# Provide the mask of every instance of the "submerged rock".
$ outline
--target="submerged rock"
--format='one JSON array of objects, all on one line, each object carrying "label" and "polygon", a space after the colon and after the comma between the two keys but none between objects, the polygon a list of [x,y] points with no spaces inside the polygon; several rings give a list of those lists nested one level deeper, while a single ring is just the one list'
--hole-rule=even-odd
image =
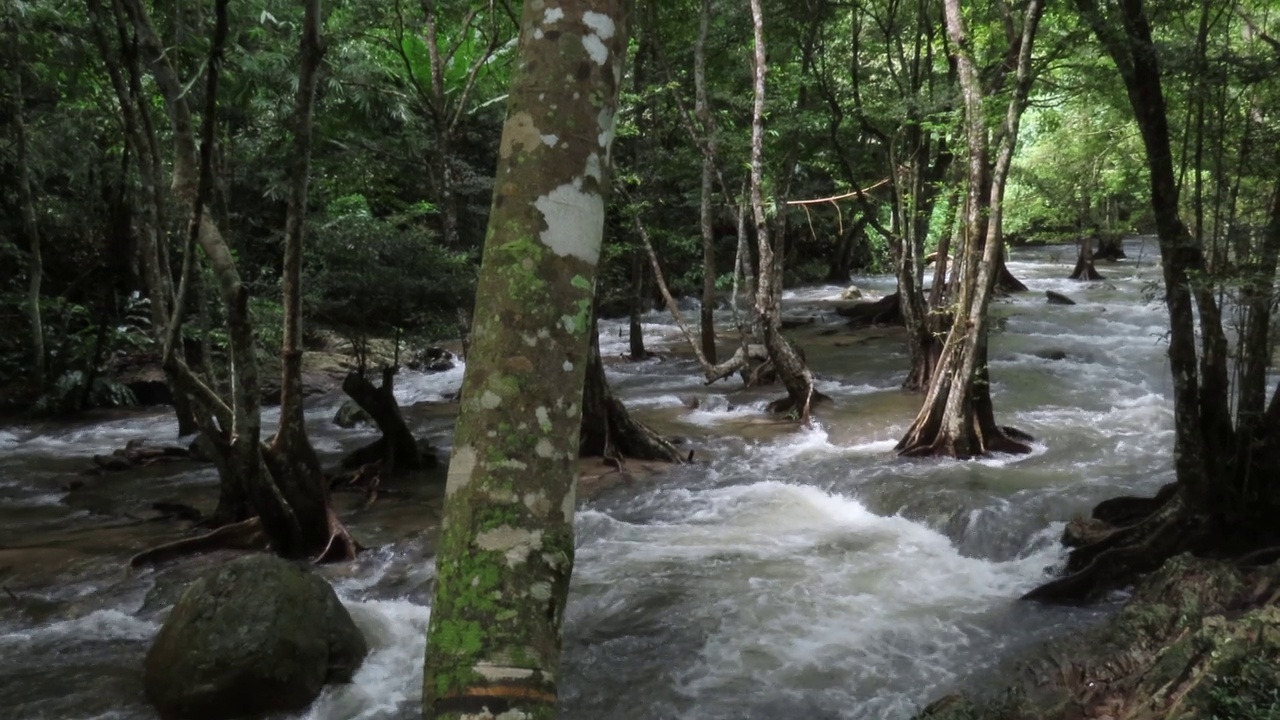
[{"label": "submerged rock", "polygon": [[311,704],[326,683],[349,682],[368,651],[365,639],[326,581],[305,567],[268,555],[254,555],[233,560],[196,579],[177,602],[146,656],[144,685],[147,698],[166,720],[220,720],[299,710]]},{"label": "submerged rock", "polygon": [[1076,305],[1075,301],[1064,295],[1048,289],[1045,293],[1048,304],[1063,305]]},{"label": "submerged rock", "polygon": [[350,429],[362,424],[372,425],[373,421],[367,412],[358,405],[354,400],[348,399],[343,402],[338,409],[333,417],[332,422],[336,425],[343,428]]},{"label": "submerged rock", "polygon": [[1280,564],[1245,571],[1223,562],[1181,556],[1172,559],[1138,585],[1132,598],[1119,613],[1093,630],[1052,641],[1009,669],[1010,685],[1002,692],[986,699],[954,694],[929,705],[919,717],[940,720],[1056,720],[1140,718],[1150,720],[1270,720],[1280,715]]}]

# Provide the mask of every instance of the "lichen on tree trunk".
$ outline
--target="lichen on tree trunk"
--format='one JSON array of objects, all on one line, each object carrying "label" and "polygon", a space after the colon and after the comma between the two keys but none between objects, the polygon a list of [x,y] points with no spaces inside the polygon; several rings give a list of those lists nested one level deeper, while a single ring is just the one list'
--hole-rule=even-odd
[{"label": "lichen on tree trunk", "polygon": [[604,203],[618,96],[627,46],[627,3],[617,0],[572,0],[550,7],[534,2],[524,4],[518,55],[501,142],[492,206],[482,262],[463,398],[449,471],[424,674],[423,711],[425,718],[462,718],[483,715],[536,718],[554,717],[561,630],[573,558],[574,469],[578,452],[583,382],[588,361],[594,287],[605,213]]}]

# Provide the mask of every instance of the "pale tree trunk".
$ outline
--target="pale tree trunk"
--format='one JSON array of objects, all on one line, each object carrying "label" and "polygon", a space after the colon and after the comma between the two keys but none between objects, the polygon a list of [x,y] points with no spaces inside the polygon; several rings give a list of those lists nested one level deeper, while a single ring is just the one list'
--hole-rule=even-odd
[{"label": "pale tree trunk", "polygon": [[589,359],[593,292],[603,230],[607,176],[628,33],[626,0],[571,0],[552,8],[526,2],[522,15],[519,51],[502,138],[489,228],[477,291],[474,329],[447,488],[424,673],[423,710],[425,718],[554,717],[563,620],[574,553],[573,530],[574,494],[585,373]]},{"label": "pale tree trunk", "polygon": [[28,314],[30,327],[32,375],[35,391],[43,391],[46,383],[46,358],[42,317],[40,304],[43,275],[43,261],[39,229],[30,179],[29,154],[24,117],[23,80],[24,65],[16,20],[10,19],[9,43],[12,55],[12,66],[14,78],[10,110],[15,136],[17,183],[23,232],[28,241]]},{"label": "pale tree trunk", "polygon": [[759,260],[755,298],[757,318],[767,351],[778,375],[787,392],[787,397],[770,405],[773,412],[794,412],[801,422],[808,423],[812,404],[826,397],[815,391],[813,376],[796,348],[780,332],[778,272],[780,259],[775,257],[769,226],[764,210],[763,187],[763,159],[764,113],[767,66],[760,0],[751,0],[754,43],[754,90],[750,184],[750,199],[756,231]]},{"label": "pale tree trunk", "polygon": [[700,195],[700,222],[703,256],[703,283],[700,314],[701,351],[707,362],[714,366],[717,359],[716,335],[714,318],[716,271],[712,200],[716,158],[718,150],[717,127],[710,105],[706,84],[706,49],[709,21],[712,11],[713,0],[702,0],[699,15],[699,26],[694,55],[695,113],[700,121],[707,140],[706,150],[703,154]]},{"label": "pale tree trunk", "polygon": [[960,280],[953,321],[920,412],[896,449],[903,455],[948,455],[965,459],[995,452],[1029,453],[1025,435],[996,425],[987,374],[987,311],[1001,263],[1001,215],[1004,188],[1016,143],[1019,124],[1031,84],[1031,59],[1035,35],[1043,9],[1042,0],[1032,0],[1027,7],[1018,48],[1015,86],[999,133],[1000,143],[994,168],[988,171],[989,144],[981,81],[958,0],[944,0],[948,33],[955,48],[963,97],[968,148],[968,197],[965,208],[962,251],[957,258]]},{"label": "pale tree trunk", "polygon": [[667,285],[655,250],[646,228],[637,214],[633,219],[634,227],[648,255],[656,285],[671,315],[693,351],[703,372],[706,383],[710,384],[727,377],[747,366],[747,357],[746,344],[742,343],[734,355],[722,363],[716,364],[705,353],[704,349],[695,339],[692,331],[684,319],[676,301]]}]

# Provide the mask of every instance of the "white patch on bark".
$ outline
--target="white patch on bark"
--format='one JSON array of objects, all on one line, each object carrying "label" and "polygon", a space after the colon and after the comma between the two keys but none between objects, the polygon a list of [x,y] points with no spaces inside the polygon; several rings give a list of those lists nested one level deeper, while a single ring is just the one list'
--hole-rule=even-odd
[{"label": "white patch on bark", "polygon": [[544,431],[548,431],[551,427],[551,423],[548,412],[546,407],[541,406],[536,409],[535,414],[540,428]]},{"label": "white patch on bark", "polygon": [[582,37],[582,43],[588,55],[599,65],[604,65],[608,60],[608,49],[598,35],[592,34],[587,34]]},{"label": "white patch on bark", "polygon": [[616,118],[615,113],[611,112],[608,108],[603,108],[598,115],[597,121],[600,132],[598,136],[598,144],[601,149],[608,150],[611,146],[616,129]]},{"label": "white patch on bark", "polygon": [[543,25],[548,25],[556,23],[564,17],[564,11],[558,7],[546,9],[543,20]]},{"label": "white patch on bark", "polygon": [[554,447],[549,440],[544,438],[539,440],[535,447],[535,451],[540,457],[549,458],[555,457],[555,451]]},{"label": "white patch on bark", "polygon": [[616,29],[614,22],[610,16],[592,11],[588,11],[584,13],[583,20],[584,24],[595,34],[606,40],[612,38],[615,33]]},{"label": "white patch on bark", "polygon": [[572,372],[574,368],[573,363],[567,360],[563,363],[563,367],[564,372]]},{"label": "white patch on bark", "polygon": [[555,147],[558,141],[558,136],[554,134],[545,134],[541,136],[541,138],[544,144],[545,144],[549,147]]},{"label": "white patch on bark", "polygon": [[511,667],[494,665],[486,663],[478,663],[472,667],[476,672],[484,677],[491,682],[495,682],[526,679],[532,677],[534,671],[532,669]]},{"label": "white patch on bark", "polygon": [[498,467],[519,470],[525,470],[529,467],[527,464],[521,461],[513,459],[508,459],[496,464]]},{"label": "white patch on bark", "polygon": [[598,262],[600,250],[600,235],[602,231],[605,213],[603,198],[598,191],[582,191],[582,178],[577,178],[570,184],[563,184],[537,199],[535,205],[543,215],[547,228],[540,236],[541,241],[560,257],[574,256],[593,266]]},{"label": "white patch on bark", "polygon": [[545,601],[550,599],[552,589],[550,584],[545,582],[540,582],[532,585],[529,592],[530,596],[539,601]]},{"label": "white patch on bark", "polygon": [[525,506],[529,508],[531,512],[540,517],[545,516],[551,508],[551,504],[546,497],[544,493],[541,492],[537,493],[528,493],[522,499]]},{"label": "white patch on bark", "polygon": [[541,142],[541,133],[537,130],[532,116],[527,111],[521,111],[508,118],[504,126],[500,150],[501,156],[505,158],[511,155],[517,145],[526,150],[535,146]]},{"label": "white patch on bark", "polygon": [[491,410],[500,406],[502,401],[501,397],[490,390],[485,390],[480,399],[480,405],[485,409]]},{"label": "white patch on bark", "polygon": [[576,489],[577,483],[576,478],[571,484],[564,497],[561,508],[563,517],[566,522],[570,520],[573,516],[576,505]]},{"label": "white patch on bark", "polygon": [[480,533],[476,536],[475,545],[482,550],[498,552],[503,553],[509,568],[513,568],[526,561],[530,553],[540,550],[542,546],[542,530],[531,531],[504,525],[497,528]]},{"label": "white patch on bark", "polygon": [[585,173],[588,176],[593,178],[599,182],[603,182],[603,167],[598,153],[591,153],[587,159]]},{"label": "white patch on bark", "polygon": [[475,451],[471,446],[463,446],[454,450],[447,473],[446,495],[450,495],[463,488],[471,481],[477,458]]}]

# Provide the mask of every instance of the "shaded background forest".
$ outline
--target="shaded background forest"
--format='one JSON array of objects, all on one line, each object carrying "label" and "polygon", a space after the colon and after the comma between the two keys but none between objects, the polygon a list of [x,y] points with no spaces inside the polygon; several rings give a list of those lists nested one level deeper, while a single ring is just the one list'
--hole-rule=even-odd
[{"label": "shaded background forest", "polygon": [[[419,343],[465,335],[514,49],[515,9],[504,4],[346,2],[327,9],[325,58],[318,87],[304,292],[310,350],[343,341],[360,348],[372,337],[401,337]],[[140,183],[85,7],[80,2],[15,2],[5,18],[0,203],[0,382],[5,406],[55,413],[162,399],[145,380],[153,355],[147,294],[137,258]],[[765,4],[771,41],[771,87],[766,155],[770,177],[790,199],[816,199],[871,187],[865,194],[790,209],[782,242],[786,284],[845,280],[851,272],[892,269],[892,199],[906,169],[908,127],[944,139],[958,128],[955,73],[946,60],[936,7],[889,2],[853,6],[826,1]],[[750,119],[749,17],[744,7],[715,7],[705,50],[709,108],[696,113],[694,66],[698,6],[646,4],[638,9],[617,152],[620,185],[610,212],[601,302],[606,317],[650,308],[659,297],[631,218],[639,216],[653,241],[675,296],[698,295],[705,271],[699,228],[701,144],[711,128],[717,141],[718,175],[712,207],[716,287],[728,289],[736,243],[735,203],[744,188]],[[1044,23],[1037,84],[1008,194],[1005,229],[1011,241],[1059,241],[1149,228],[1140,145],[1120,90],[1070,14],[1058,14]],[[296,79],[293,42],[301,9],[285,2],[232,3],[219,104],[220,119],[210,210],[233,248],[249,291],[262,360],[276,363],[281,312],[279,297],[290,144],[286,120]],[[155,18],[194,107],[203,105],[201,77],[209,42],[209,9],[191,3],[155,9]],[[203,271],[182,333],[189,361],[226,366],[227,341],[211,274]],[[30,309],[38,295],[44,342],[43,367],[33,357]],[[954,209],[943,191],[926,244],[935,245]],[[163,148],[169,131],[158,95],[153,119]],[[1238,133],[1237,117],[1223,113],[1211,132]],[[177,233],[185,220],[174,205],[167,226]],[[1220,155],[1198,159],[1202,165],[1234,162]],[[917,46],[904,48],[899,38],[913,33]],[[1194,86],[1181,101],[1192,111]]]}]

